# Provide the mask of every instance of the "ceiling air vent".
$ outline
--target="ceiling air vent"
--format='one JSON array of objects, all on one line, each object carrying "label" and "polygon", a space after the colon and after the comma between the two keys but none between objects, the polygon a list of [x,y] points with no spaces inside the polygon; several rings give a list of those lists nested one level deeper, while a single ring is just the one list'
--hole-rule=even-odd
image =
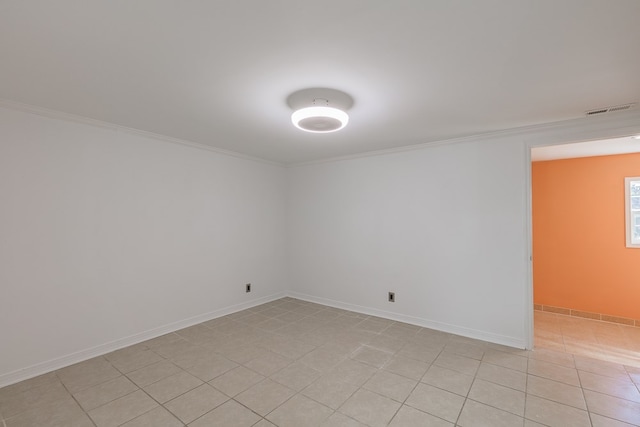
[{"label": "ceiling air vent", "polygon": [[607,107],[588,111],[584,114],[587,116],[597,115],[614,112],[627,110],[635,107],[637,103],[629,103],[631,104],[626,104],[622,105]]}]

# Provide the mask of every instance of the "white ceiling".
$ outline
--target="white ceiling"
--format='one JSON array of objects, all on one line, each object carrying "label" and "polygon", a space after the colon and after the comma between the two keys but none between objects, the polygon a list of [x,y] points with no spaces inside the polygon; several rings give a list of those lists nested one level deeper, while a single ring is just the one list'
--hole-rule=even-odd
[{"label": "white ceiling", "polygon": [[[65,112],[284,163],[293,163],[379,150],[580,117],[588,110],[640,101],[640,0],[325,0],[321,2],[301,0],[93,0],[5,0],[0,3],[0,98]],[[313,87],[328,87],[348,92],[354,99],[349,126],[340,132],[322,135],[303,133],[292,126],[286,99],[293,91]]]}]

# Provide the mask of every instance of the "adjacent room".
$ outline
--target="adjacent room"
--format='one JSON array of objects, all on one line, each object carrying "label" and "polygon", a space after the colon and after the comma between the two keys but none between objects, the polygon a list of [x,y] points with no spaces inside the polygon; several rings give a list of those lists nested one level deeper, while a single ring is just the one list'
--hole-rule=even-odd
[{"label": "adjacent room", "polygon": [[637,240],[640,233],[640,223],[635,218],[640,210],[640,190],[633,191],[632,184],[640,180],[640,141],[633,138],[618,139],[532,148],[532,161],[533,272],[535,319],[535,346],[627,364],[640,364],[640,304],[640,289],[637,278],[637,271],[640,259]]},{"label": "adjacent room", "polygon": [[[575,143],[614,140],[640,146],[640,29],[638,0],[344,1],[134,1],[11,0],[0,2],[0,420],[2,427],[286,426],[640,426],[640,339],[639,248],[625,243],[625,226],[635,229],[633,199],[625,194],[625,178],[640,177],[638,151],[597,157],[615,165],[594,164],[596,157],[540,159],[535,150],[570,147]],[[624,355],[604,355],[604,346],[615,347],[610,328],[624,330]],[[613,235],[613,242],[591,231]]]}]

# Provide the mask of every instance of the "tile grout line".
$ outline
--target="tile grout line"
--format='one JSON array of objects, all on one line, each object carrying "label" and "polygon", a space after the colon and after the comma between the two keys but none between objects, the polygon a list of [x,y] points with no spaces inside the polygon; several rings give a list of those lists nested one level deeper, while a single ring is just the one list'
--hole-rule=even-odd
[{"label": "tile grout line", "polygon": [[[577,365],[576,368],[576,374],[577,374],[580,387],[585,404],[586,410],[592,427],[593,427],[592,413],[589,409],[589,405],[584,391],[585,390],[582,383],[582,379],[580,375],[580,370],[579,372]],[[575,359],[574,362],[575,364]]]},{"label": "tile grout line", "polygon": [[[439,352],[437,356],[433,360],[429,365],[409,394],[407,396],[401,403],[400,407],[396,411],[389,421],[389,425],[397,415],[404,405],[411,395],[420,384],[422,384],[422,380],[428,371],[433,365],[433,361],[435,361],[444,350],[445,345]],[[409,343],[405,343],[405,344],[401,349],[405,347]],[[402,350],[400,350],[396,353],[398,353]],[[407,378],[403,376],[399,375],[405,378]],[[430,414],[431,415],[435,416],[436,415]],[[408,405],[407,406],[412,407]]]},{"label": "tile grout line", "polygon": [[93,419],[85,409],[80,404],[77,400],[75,396],[69,391],[67,387],[58,375],[57,371],[54,371],[56,377],[60,383],[78,406],[83,412],[94,426],[96,426],[96,424]]}]

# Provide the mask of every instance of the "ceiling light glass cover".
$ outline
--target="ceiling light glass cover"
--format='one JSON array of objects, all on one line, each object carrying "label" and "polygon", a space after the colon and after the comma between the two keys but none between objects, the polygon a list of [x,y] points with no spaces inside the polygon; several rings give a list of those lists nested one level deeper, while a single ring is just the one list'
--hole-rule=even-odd
[{"label": "ceiling light glass cover", "polygon": [[296,127],[304,131],[316,133],[326,133],[338,131],[347,125],[349,118],[347,113],[339,109],[326,106],[312,106],[297,110],[291,115],[292,122]]},{"label": "ceiling light glass cover", "polygon": [[345,93],[335,89],[323,88],[309,88],[297,91],[291,94],[287,99],[287,103],[294,112],[291,116],[291,120],[295,127],[306,132],[317,133],[326,133],[335,132],[345,127],[349,121],[349,116],[346,111],[353,105],[353,99]]}]

